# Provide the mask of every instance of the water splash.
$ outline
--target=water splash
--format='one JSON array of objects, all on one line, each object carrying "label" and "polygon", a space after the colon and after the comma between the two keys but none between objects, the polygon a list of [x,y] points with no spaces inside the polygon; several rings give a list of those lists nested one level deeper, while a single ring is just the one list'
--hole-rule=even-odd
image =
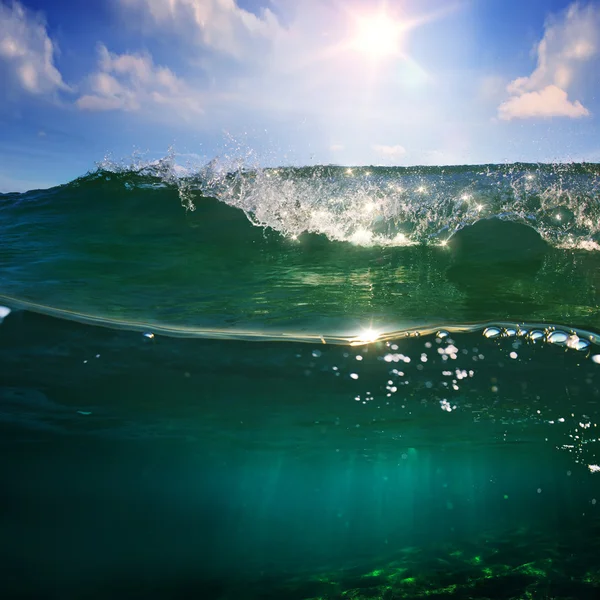
[{"label": "water splash", "polygon": [[527,164],[439,167],[340,167],[336,166],[259,168],[252,151],[236,151],[203,164],[178,162],[178,155],[172,150],[163,158],[153,161],[144,161],[135,156],[129,163],[106,160],[99,165],[100,173],[131,174],[177,188],[182,205],[189,210],[194,210],[201,196],[212,196],[243,211],[254,225],[270,228],[293,240],[305,234],[321,234],[334,241],[343,241],[362,246],[403,246],[415,244],[443,245],[455,232],[484,218],[496,217],[526,224],[537,230],[545,240],[557,247],[594,251],[600,249],[600,169],[597,165],[579,164],[534,165]]}]

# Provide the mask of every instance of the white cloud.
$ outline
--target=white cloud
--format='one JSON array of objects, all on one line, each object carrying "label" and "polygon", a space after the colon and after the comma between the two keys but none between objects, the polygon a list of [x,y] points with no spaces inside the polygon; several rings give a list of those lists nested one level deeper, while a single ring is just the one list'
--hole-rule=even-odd
[{"label": "white cloud", "polygon": [[403,146],[399,145],[386,145],[376,144],[371,147],[379,155],[389,159],[399,158],[406,154],[406,150]]},{"label": "white cloud", "polygon": [[[129,26],[146,29],[148,35],[170,36],[171,44],[177,45],[190,66],[201,66],[210,101],[218,95],[224,100],[217,105],[221,115],[228,112],[226,128],[232,130],[244,128],[260,119],[314,123],[323,130],[324,138],[334,139],[346,130],[348,121],[358,123],[357,128],[365,128],[365,157],[373,152],[368,141],[381,135],[372,129],[373,118],[384,120],[383,115],[393,107],[395,120],[414,121],[401,107],[411,102],[416,89],[414,79],[415,63],[398,56],[374,69],[371,61],[348,43],[356,33],[356,11],[342,9],[337,1],[311,0],[263,0],[262,5],[276,6],[279,17],[267,7],[252,13],[240,7],[238,0],[116,0],[125,11],[124,17]],[[398,101],[395,96],[411,87],[412,95],[405,95]],[[324,140],[327,149],[331,144]]]},{"label": "white cloud", "polygon": [[154,65],[152,58],[147,54],[112,54],[102,44],[99,48],[99,70],[87,79],[88,92],[80,97],[76,104],[80,109],[93,111],[116,110],[133,111],[159,105],[176,107],[188,113],[201,113],[202,109],[198,96],[168,68]]},{"label": "white cloud", "polygon": [[137,10],[144,16],[150,20],[151,24],[169,28],[180,36],[237,58],[249,58],[248,51],[251,45],[257,41],[273,39],[282,28],[273,12],[267,8],[262,9],[260,16],[239,7],[235,0],[119,0],[123,7]]},{"label": "white cloud", "polygon": [[567,117],[576,118],[589,115],[589,111],[578,100],[574,101],[569,100],[567,91],[581,74],[584,64],[597,54],[600,40],[600,7],[593,4],[585,5],[575,2],[559,17],[553,17],[547,21],[544,36],[536,48],[537,58],[537,66],[530,76],[515,79],[506,88],[511,97],[500,105],[498,111],[500,119],[509,120],[515,118],[546,117]]},{"label": "white cloud", "polygon": [[508,120],[516,118],[545,117],[555,117],[560,116],[574,118],[584,117],[591,113],[578,101],[573,102],[569,101],[567,94],[564,90],[554,85],[548,85],[543,90],[528,92],[521,95],[512,97],[499,106],[499,117],[504,120]]},{"label": "white cloud", "polygon": [[26,9],[18,2],[14,2],[11,7],[0,1],[0,64],[4,63],[8,68],[8,73],[3,78],[3,86],[6,90],[8,82],[16,83],[18,88],[35,95],[53,94],[60,90],[69,91],[69,86],[64,82],[60,73],[54,64],[55,47],[47,32],[45,23],[40,15],[34,14]]},{"label": "white cloud", "polygon": [[547,21],[544,37],[537,46],[537,67],[529,77],[520,77],[509,84],[508,91],[513,94],[539,90],[549,85],[554,85],[562,89],[566,89],[570,86],[582,63],[593,57],[597,52],[600,39],[600,7],[592,4],[583,7],[579,2],[574,2],[561,17],[554,17]]}]

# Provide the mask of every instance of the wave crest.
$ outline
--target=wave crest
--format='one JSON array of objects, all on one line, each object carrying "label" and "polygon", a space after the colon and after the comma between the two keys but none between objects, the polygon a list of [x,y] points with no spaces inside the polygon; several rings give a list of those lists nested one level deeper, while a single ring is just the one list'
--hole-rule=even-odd
[{"label": "wave crest", "polygon": [[444,167],[340,167],[336,166],[265,168],[250,167],[245,160],[215,159],[204,165],[178,165],[174,153],[156,161],[117,164],[105,161],[91,178],[106,172],[118,173],[126,179],[125,185],[143,185],[146,177],[156,184],[175,186],[182,204],[187,210],[195,210],[199,196],[212,196],[243,211],[254,225],[270,228],[293,240],[306,233],[321,234],[334,241],[342,241],[364,246],[402,246],[414,244],[444,244],[455,232],[484,218],[494,217],[528,224],[539,232],[545,240],[555,246],[591,250],[600,249],[600,166],[588,164],[523,164]]}]

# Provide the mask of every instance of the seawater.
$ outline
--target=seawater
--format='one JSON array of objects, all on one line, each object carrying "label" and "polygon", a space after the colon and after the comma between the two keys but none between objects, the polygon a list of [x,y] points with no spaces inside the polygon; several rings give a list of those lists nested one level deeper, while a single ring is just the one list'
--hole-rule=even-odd
[{"label": "seawater", "polygon": [[600,584],[599,548],[600,518],[598,276],[598,168],[593,165],[523,165],[416,169],[334,168],[231,170],[213,164],[196,173],[182,173],[166,162],[132,169],[104,168],[59,188],[0,196],[0,318],[0,482],[0,588],[4,597],[330,599],[355,598],[595,598]]}]

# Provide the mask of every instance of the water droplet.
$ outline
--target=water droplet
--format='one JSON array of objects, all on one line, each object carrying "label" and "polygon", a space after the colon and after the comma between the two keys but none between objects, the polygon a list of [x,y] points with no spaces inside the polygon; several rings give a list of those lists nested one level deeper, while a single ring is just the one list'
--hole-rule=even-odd
[{"label": "water droplet", "polygon": [[446,338],[449,334],[447,331],[441,330],[437,332],[436,337],[440,339],[442,339]]},{"label": "water droplet", "polygon": [[483,333],[484,337],[489,338],[494,338],[500,335],[501,332],[499,328],[495,327],[489,327],[485,329]]},{"label": "water droplet", "polygon": [[562,344],[566,343],[569,338],[568,334],[563,331],[554,331],[548,335],[547,340],[549,343],[558,344]]},{"label": "water droplet", "polygon": [[319,350],[313,350],[312,352],[312,356],[316,358],[320,357],[322,354],[323,353]]},{"label": "water droplet", "polygon": [[356,380],[357,379],[359,378],[358,374],[354,373],[351,373],[350,376],[351,378]]},{"label": "water droplet", "polygon": [[10,308],[4,306],[0,306],[0,323],[2,323],[3,319],[10,314],[11,310]]},{"label": "water droplet", "polygon": [[512,337],[517,335],[517,330],[513,328],[506,328],[504,334],[509,337]]},{"label": "water droplet", "polygon": [[586,350],[590,346],[589,342],[580,338],[576,333],[572,333],[568,338],[566,345],[568,348],[580,351]]},{"label": "water droplet", "polygon": [[578,351],[583,351],[589,348],[590,343],[588,341],[579,339],[578,341],[573,344],[572,348]]},{"label": "water droplet", "polygon": [[600,364],[600,355],[596,354],[598,355],[594,355],[591,357],[592,361],[598,364]]},{"label": "water droplet", "polygon": [[544,332],[543,332],[539,330],[532,330],[529,334],[529,338],[534,341],[544,337]]}]

